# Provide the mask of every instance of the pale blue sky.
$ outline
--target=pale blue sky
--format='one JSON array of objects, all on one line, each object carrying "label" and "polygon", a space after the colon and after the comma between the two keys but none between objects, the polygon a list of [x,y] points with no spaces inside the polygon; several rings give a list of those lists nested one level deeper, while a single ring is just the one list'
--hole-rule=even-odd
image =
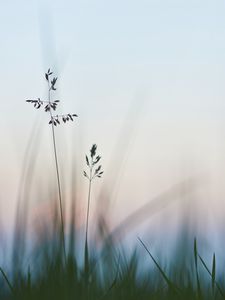
[{"label": "pale blue sky", "polygon": [[[0,132],[2,161],[0,179],[5,190],[0,193],[1,198],[8,191],[9,179],[20,175],[21,159],[33,124],[40,119],[41,113],[25,103],[25,98],[45,97],[45,82],[43,74],[50,66],[59,78],[56,97],[62,100],[61,112],[76,112],[79,116],[76,125],[59,129],[61,135],[73,138],[82,145],[78,150],[85,152],[93,142],[98,143],[106,165],[110,171],[110,159],[125,118],[128,113],[127,129],[135,125],[135,135],[131,137],[132,147],[126,160],[125,176],[123,180],[124,190],[119,197],[123,197],[126,191],[138,198],[137,192],[129,189],[130,183],[136,180],[132,167],[139,168],[144,179],[137,184],[141,186],[139,202],[143,202],[173,180],[170,172],[178,174],[173,181],[178,180],[181,170],[180,163],[184,158],[198,163],[204,170],[219,165],[218,153],[223,153],[223,139],[225,103],[225,1],[171,0],[106,1],[101,0],[79,1],[74,0],[54,1],[0,1],[0,37],[1,41],[0,56],[1,60],[0,75],[1,88],[0,93],[1,105]],[[48,135],[41,144],[43,153],[47,151]],[[47,117],[43,116],[43,131],[47,129]],[[10,189],[9,198],[14,196],[16,189]],[[11,206],[7,207],[10,215]],[[150,184],[154,187],[149,191]],[[134,206],[138,208],[139,201]],[[140,113],[135,115],[136,109]],[[83,153],[78,154],[83,158]]]},{"label": "pale blue sky", "polygon": [[[1,21],[0,36],[2,41],[1,50],[2,63],[1,61],[0,79],[4,84],[1,90],[1,98],[10,102],[16,99],[21,99],[39,91],[44,83],[39,80],[41,74],[50,66],[58,73],[62,87],[60,91],[68,100],[72,95],[77,103],[82,100],[87,106],[92,105],[93,99],[105,101],[111,96],[115,95],[118,101],[123,101],[125,108],[130,100],[130,96],[136,92],[144,89],[146,93],[153,95],[154,109],[162,111],[163,107],[170,108],[177,114],[185,113],[179,106],[181,102],[189,111],[189,104],[193,102],[204,109],[204,105],[216,108],[214,104],[220,98],[224,96],[223,85],[225,58],[225,23],[224,16],[225,6],[224,1],[141,1],[6,1],[2,1],[0,15]],[[3,107],[9,108],[10,104],[4,102]],[[99,111],[98,104],[91,111]],[[115,111],[111,109],[111,116],[115,118]],[[106,113],[102,105],[102,116]]]}]

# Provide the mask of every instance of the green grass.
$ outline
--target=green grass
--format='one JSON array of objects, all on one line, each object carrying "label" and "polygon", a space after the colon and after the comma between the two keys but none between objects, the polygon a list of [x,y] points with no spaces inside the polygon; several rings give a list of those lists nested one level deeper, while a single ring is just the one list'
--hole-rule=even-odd
[{"label": "green grass", "polygon": [[[216,269],[216,257],[214,253],[211,266],[207,264],[198,250],[196,238],[189,250],[190,256],[186,258],[180,253],[179,261],[176,265],[177,257],[173,257],[165,268],[157,258],[157,254],[153,254],[147,242],[140,238],[137,239],[137,247],[129,257],[125,249],[118,247],[112,243],[102,247],[102,250],[97,252],[93,248],[89,248],[90,252],[89,262],[89,277],[87,282],[85,271],[86,266],[77,257],[79,253],[74,249],[67,247],[67,265],[64,264],[64,253],[60,239],[60,219],[54,224],[54,236],[46,236],[34,249],[28,265],[25,254],[23,259],[20,265],[8,271],[0,268],[0,299],[27,299],[31,300],[36,299],[88,299],[92,300],[109,299],[191,299],[225,299],[225,286],[221,279],[217,278]],[[76,232],[72,228],[68,237],[76,244]],[[143,263],[140,256],[145,256],[144,266],[145,270],[141,270]],[[184,262],[187,267],[184,269]]]}]

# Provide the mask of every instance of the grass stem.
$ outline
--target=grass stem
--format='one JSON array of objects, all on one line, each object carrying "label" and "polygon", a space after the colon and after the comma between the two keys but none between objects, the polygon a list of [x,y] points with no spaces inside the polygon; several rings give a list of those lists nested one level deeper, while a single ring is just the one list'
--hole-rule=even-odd
[{"label": "grass stem", "polygon": [[[52,131],[52,135],[54,154],[56,170],[57,181],[58,191],[59,203],[60,211],[61,229],[61,235],[63,251],[64,261],[66,267],[66,254],[65,239],[64,222],[63,213],[62,200],[61,187],[59,171],[58,160],[56,142],[55,131],[53,121],[51,124]],[[51,88],[48,80],[48,99],[49,105],[50,107],[49,112],[51,119],[53,118],[51,105]]]}]

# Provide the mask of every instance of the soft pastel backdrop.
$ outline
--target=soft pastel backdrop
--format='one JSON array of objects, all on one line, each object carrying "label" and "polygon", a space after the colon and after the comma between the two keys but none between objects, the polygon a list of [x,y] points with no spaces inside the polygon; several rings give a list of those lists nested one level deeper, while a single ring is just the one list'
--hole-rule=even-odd
[{"label": "soft pastel backdrop", "polygon": [[[64,125],[57,129],[60,164],[67,175],[63,175],[64,193],[69,193],[70,182],[65,183],[70,177],[72,160],[75,169],[78,186],[77,194],[80,202],[78,211],[81,227],[86,206],[87,185],[81,174],[85,165],[84,155],[93,143],[98,144],[105,172],[104,179],[95,184],[93,195],[93,207],[103,186],[111,194],[110,216],[112,227],[130,213],[172,185],[192,176],[202,186],[188,201],[191,205],[191,215],[199,221],[201,227],[209,232],[215,228],[222,227],[225,210],[224,200],[225,132],[225,2],[218,0],[175,0],[123,0],[107,1],[103,0],[9,1],[0,0],[0,58],[0,91],[1,107],[0,130],[0,198],[1,224],[6,231],[12,228],[22,168],[27,158],[25,151],[32,135],[36,144],[34,172],[32,182],[27,182],[35,195],[41,180],[46,186],[55,180],[48,116],[24,102],[28,98],[46,97],[46,84],[43,73],[50,67],[58,78],[56,97],[61,100],[59,111],[77,113],[79,117],[74,124]],[[163,230],[179,226],[179,221],[174,221],[181,211],[172,205],[163,219],[163,212],[149,220],[150,224],[161,224]],[[44,210],[45,204],[35,198],[32,211]],[[36,125],[39,133],[34,135]],[[184,207],[181,199],[179,207]]]}]

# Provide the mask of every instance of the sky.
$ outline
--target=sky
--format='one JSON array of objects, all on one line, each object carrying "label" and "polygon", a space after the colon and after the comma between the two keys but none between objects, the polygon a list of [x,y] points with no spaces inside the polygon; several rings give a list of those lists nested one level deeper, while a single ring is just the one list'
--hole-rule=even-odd
[{"label": "sky", "polygon": [[[206,1],[198,0],[143,0],[105,1],[101,0],[27,1],[8,1],[0,0],[0,35],[1,43],[0,54],[1,60],[0,77],[1,87],[0,91],[1,107],[0,130],[1,147],[0,174],[0,209],[3,213],[2,221],[7,228],[13,221],[22,169],[26,159],[26,150],[32,136],[36,139],[35,172],[33,181],[27,183],[35,190],[40,181],[51,181],[54,175],[48,118],[43,112],[34,110],[25,100],[31,98],[46,98],[46,85],[44,74],[49,67],[58,78],[56,98],[60,99],[60,111],[77,113],[79,117],[75,123],[60,127],[57,132],[59,155],[62,167],[65,172],[70,170],[72,157],[76,157],[76,172],[81,191],[78,193],[82,200],[80,211],[81,221],[85,210],[86,184],[82,176],[82,171],[85,166],[84,154],[88,152],[92,144],[96,143],[101,154],[105,172],[103,180],[95,184],[94,193],[94,201],[105,186],[112,195],[113,203],[110,207],[112,223],[116,224],[127,215],[170,187],[188,177],[194,177],[199,182],[205,182],[204,188],[195,195],[206,209],[200,209],[201,221],[209,223],[209,210],[212,223],[220,226],[225,212],[223,182],[225,158],[224,154],[225,146],[224,142],[225,132],[224,116],[225,110],[225,2],[217,0]],[[33,132],[39,127],[37,137]],[[66,193],[68,188],[65,182]]]}]

